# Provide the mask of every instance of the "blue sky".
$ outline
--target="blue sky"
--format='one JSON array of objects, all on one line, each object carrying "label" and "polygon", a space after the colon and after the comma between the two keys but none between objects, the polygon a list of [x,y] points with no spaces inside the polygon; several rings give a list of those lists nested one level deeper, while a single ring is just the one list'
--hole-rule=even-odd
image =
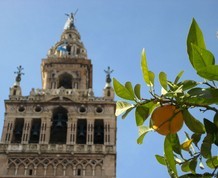
[{"label": "blue sky", "polygon": [[[80,34],[88,53],[88,57],[92,59],[93,67],[93,80],[94,91],[96,96],[102,96],[105,79],[104,69],[110,66],[114,71],[113,76],[123,83],[130,80],[134,84],[139,83],[144,84],[140,69],[140,55],[142,48],[145,48],[147,56],[149,68],[157,74],[161,71],[168,72],[168,78],[172,80],[182,70],[186,70],[182,79],[199,79],[189,63],[186,51],[186,37],[193,17],[197,20],[205,36],[205,40],[208,48],[213,52],[215,56],[218,56],[218,40],[216,37],[216,31],[218,31],[218,0],[212,0],[118,0],[18,0],[0,0],[0,59],[1,68],[0,72],[1,80],[0,111],[0,127],[2,127],[4,116],[4,99],[8,99],[9,89],[13,84],[15,77],[14,72],[18,65],[23,65],[25,74],[22,79],[23,95],[28,95],[32,88],[41,88],[41,80],[40,67],[41,59],[46,57],[47,52],[60,38],[66,18],[65,13],[75,12],[79,8],[76,18],[76,26]],[[148,134],[143,145],[137,145],[136,141],[138,134],[133,115],[131,115],[124,121],[118,118],[117,156],[117,178],[121,178],[168,177],[167,170],[156,162],[154,155],[163,153],[162,143],[164,138],[154,133]],[[143,97],[150,97],[145,86],[143,88]]]}]

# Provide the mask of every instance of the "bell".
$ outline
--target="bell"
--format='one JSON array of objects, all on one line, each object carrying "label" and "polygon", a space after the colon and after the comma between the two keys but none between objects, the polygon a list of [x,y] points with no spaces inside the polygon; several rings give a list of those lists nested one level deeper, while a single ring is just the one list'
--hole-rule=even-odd
[{"label": "bell", "polygon": [[60,127],[58,128],[63,127],[62,123],[62,119],[63,115],[64,114],[58,113],[58,115],[55,127]]},{"label": "bell", "polygon": [[15,135],[18,136],[20,136],[22,134],[22,130],[21,126],[18,125],[15,131]]},{"label": "bell", "polygon": [[84,137],[85,135],[85,133],[83,125],[80,125],[79,130],[79,137]]},{"label": "bell", "polygon": [[58,120],[55,126],[56,127],[60,127],[58,128],[63,127],[62,122],[59,120]]},{"label": "bell", "polygon": [[19,129],[17,129],[15,133],[16,136],[20,136],[21,134],[21,130]]},{"label": "bell", "polygon": [[36,129],[34,129],[32,133],[33,136],[36,137],[38,136],[38,130]]},{"label": "bell", "polygon": [[98,130],[96,132],[96,136],[99,137],[103,136],[102,135],[102,129],[99,125],[96,130]]}]

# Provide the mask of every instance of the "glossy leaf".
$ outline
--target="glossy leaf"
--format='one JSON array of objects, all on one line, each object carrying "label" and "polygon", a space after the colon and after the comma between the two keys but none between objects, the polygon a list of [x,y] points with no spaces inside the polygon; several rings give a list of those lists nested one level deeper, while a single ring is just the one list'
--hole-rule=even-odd
[{"label": "glossy leaf", "polygon": [[207,160],[206,162],[207,166],[211,168],[212,169],[216,168],[217,166],[218,168],[218,156],[213,156],[213,157]]},{"label": "glossy leaf", "polygon": [[114,78],[113,79],[113,84],[116,95],[120,97],[121,98],[128,100],[134,100],[134,95],[124,86],[117,80]]},{"label": "glossy leaf", "polygon": [[117,101],[116,104],[116,110],[115,115],[118,116],[123,113],[127,111],[129,109],[134,107],[134,105],[124,101]]},{"label": "glossy leaf", "polygon": [[194,141],[192,139],[188,139],[188,140],[184,142],[181,144],[181,148],[186,151],[189,151],[192,143]]},{"label": "glossy leaf", "polygon": [[213,54],[209,51],[198,46],[194,44],[191,45],[193,52],[193,63],[194,67],[197,71],[202,68],[210,65],[214,65],[215,61]]},{"label": "glossy leaf", "polygon": [[179,83],[179,84],[177,85],[182,86],[182,90],[185,91],[190,89],[198,85],[198,83],[196,81],[192,80],[186,80],[184,81]]},{"label": "glossy leaf", "polygon": [[218,81],[218,65],[210,65],[205,67],[204,67],[197,70],[197,74],[202,77],[208,80],[212,80],[211,81],[213,80]]},{"label": "glossy leaf", "polygon": [[198,142],[200,141],[201,137],[202,134],[196,133],[194,133],[191,138],[193,141],[193,142],[198,149]]},{"label": "glossy leaf", "polygon": [[149,115],[149,108],[146,107],[146,105],[140,105],[136,107],[135,113],[135,117],[137,126],[141,126],[148,117]]},{"label": "glossy leaf", "polygon": [[133,90],[132,83],[130,82],[126,82],[125,84],[125,88],[128,90],[132,97],[133,95],[134,97],[134,91]]},{"label": "glossy leaf", "polygon": [[204,158],[211,158],[211,146],[213,142],[213,135],[211,134],[207,134],[205,138],[204,137],[203,142],[201,146],[201,153]]},{"label": "glossy leaf", "polygon": [[166,90],[167,90],[167,77],[166,73],[162,72],[160,72],[159,75],[159,80],[162,87]]},{"label": "glossy leaf", "polygon": [[134,107],[130,107],[132,108],[127,109],[123,115],[122,114],[122,119],[125,119],[130,112],[134,109]]},{"label": "glossy leaf", "polygon": [[161,164],[165,166],[166,166],[166,164],[165,157],[159,155],[155,155],[157,161]]},{"label": "glossy leaf", "polygon": [[183,163],[181,167],[181,170],[184,172],[190,172],[189,163],[188,161],[187,161]]},{"label": "glossy leaf", "polygon": [[134,92],[136,97],[140,100],[141,100],[141,95],[140,91],[141,89],[141,85],[140,84],[136,84],[134,88]]},{"label": "glossy leaf", "polygon": [[188,93],[190,96],[190,97],[186,99],[186,102],[194,104],[196,104],[209,105],[218,103],[218,89],[212,88],[194,88],[190,90],[189,89]]},{"label": "glossy leaf", "polygon": [[169,135],[168,134],[165,138],[164,145],[164,151],[166,160],[168,164],[168,165],[175,175],[178,176],[177,174],[176,163],[174,159],[173,149],[170,141]]},{"label": "glossy leaf", "polygon": [[155,74],[151,71],[149,71],[149,77],[151,85],[152,87],[154,84]]},{"label": "glossy leaf", "polygon": [[171,145],[173,149],[174,152],[180,155],[181,155],[181,150],[179,138],[177,134],[170,134],[169,137],[168,137],[171,143]]},{"label": "glossy leaf", "polygon": [[185,71],[181,71],[177,76],[175,79],[174,84],[177,84],[184,72]]},{"label": "glossy leaf", "polygon": [[204,173],[206,174],[188,174],[180,176],[179,178],[212,178],[212,175],[208,173]]},{"label": "glossy leaf", "polygon": [[202,123],[198,120],[194,118],[188,110],[184,110],[182,111],[183,113],[183,117],[186,125],[192,132],[197,133],[205,133],[205,129]]},{"label": "glossy leaf", "polygon": [[204,118],[204,123],[207,134],[208,133],[214,134],[218,132],[218,129],[215,124],[207,119]]},{"label": "glossy leaf", "polygon": [[137,139],[137,143],[140,144],[144,143],[143,142],[144,137],[148,132],[153,131],[153,129],[146,126],[139,126],[138,128],[139,134],[139,138]]},{"label": "glossy leaf", "polygon": [[190,169],[193,174],[197,173],[195,172],[197,164],[197,159],[194,159],[190,161],[189,166]]},{"label": "glossy leaf", "polygon": [[217,128],[218,128],[218,113],[217,111],[214,117],[213,121]]},{"label": "glossy leaf", "polygon": [[192,22],[191,26],[189,30],[187,41],[187,50],[189,57],[190,61],[194,68],[193,57],[193,51],[192,44],[194,44],[200,47],[201,48],[206,49],[206,46],[204,40],[203,34],[200,28],[194,18],[192,21]]},{"label": "glossy leaf", "polygon": [[148,86],[153,86],[152,82],[150,78],[151,76],[149,75],[151,75],[148,68],[146,57],[145,51],[143,48],[141,56],[141,68],[143,76],[143,78],[145,82]]}]

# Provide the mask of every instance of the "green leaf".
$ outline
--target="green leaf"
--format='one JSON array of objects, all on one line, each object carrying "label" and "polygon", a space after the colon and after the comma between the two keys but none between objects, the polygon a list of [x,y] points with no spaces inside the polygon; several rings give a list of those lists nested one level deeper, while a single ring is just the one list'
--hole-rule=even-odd
[{"label": "green leaf", "polygon": [[130,92],[131,96],[134,96],[134,91],[133,90],[132,83],[130,82],[126,82],[125,84],[125,88]]},{"label": "green leaf", "polygon": [[134,107],[130,107],[132,108],[127,109],[123,115],[122,114],[122,119],[125,119],[127,116],[132,110],[133,108],[134,110]]},{"label": "green leaf", "polygon": [[183,91],[188,90],[198,85],[199,84],[195,81],[193,80],[186,80],[184,81],[179,83],[178,86],[182,86],[182,89]]},{"label": "green leaf", "polygon": [[154,75],[148,70],[148,67],[146,57],[145,51],[143,48],[141,56],[141,68],[143,76],[145,83],[149,86],[153,86],[152,79],[150,78]]},{"label": "green leaf", "polygon": [[208,80],[212,80],[211,81],[213,80],[218,81],[218,65],[210,65],[205,67],[204,67],[197,70],[197,74],[202,77]]},{"label": "green leaf", "polygon": [[118,81],[114,78],[113,79],[113,84],[115,92],[117,95],[118,96],[124,99],[129,100],[134,100],[134,95],[124,86]]},{"label": "green leaf", "polygon": [[213,120],[215,125],[216,125],[217,129],[218,127],[218,112],[216,112],[216,113]]},{"label": "green leaf", "polygon": [[193,52],[193,64],[195,69],[198,70],[202,68],[203,67],[209,66],[210,65],[214,65],[215,61],[213,54],[208,50],[201,48],[198,46],[194,44],[191,45]]},{"label": "green leaf", "polygon": [[174,82],[174,84],[177,84],[182,75],[183,75],[184,71],[181,71],[177,76]]},{"label": "green leaf", "polygon": [[166,164],[165,157],[159,155],[155,155],[157,161],[161,164],[165,166],[166,166]]},{"label": "green leaf", "polygon": [[189,162],[187,161],[183,163],[181,167],[181,170],[184,172],[190,172],[191,171],[189,167]]},{"label": "green leaf", "polygon": [[218,129],[215,124],[207,119],[204,118],[204,122],[205,128],[207,133],[214,134],[218,132]]},{"label": "green leaf", "polygon": [[134,88],[134,92],[136,97],[140,100],[141,100],[141,93],[140,95],[141,85],[140,84],[136,84]]},{"label": "green leaf", "polygon": [[206,49],[206,46],[204,40],[203,34],[196,21],[195,20],[194,18],[191,25],[191,26],[189,30],[187,41],[187,49],[190,61],[194,68],[193,55],[193,51],[192,44],[194,44],[200,47],[201,48]]},{"label": "green leaf", "polygon": [[180,155],[181,155],[181,150],[179,138],[177,134],[170,134],[169,137],[168,137],[171,143],[171,145],[173,149],[174,152]]},{"label": "green leaf", "polygon": [[165,157],[169,167],[178,178],[177,172],[176,165],[176,163],[174,159],[173,149],[170,141],[170,137],[168,134],[165,138],[164,145],[164,149]]},{"label": "green leaf", "polygon": [[134,107],[134,105],[126,102],[124,101],[117,101],[116,104],[116,110],[115,115],[118,116],[123,113],[127,111],[129,109]]},{"label": "green leaf", "polygon": [[189,166],[190,169],[193,174],[197,173],[195,172],[197,164],[197,159],[194,159],[190,161]]},{"label": "green leaf", "polygon": [[206,173],[204,174],[188,174],[180,176],[179,178],[212,178],[212,174]]},{"label": "green leaf", "polygon": [[149,127],[145,126],[140,126],[138,127],[139,135],[139,139],[138,137],[137,142],[138,144],[142,144],[143,142],[144,137],[148,132],[153,131],[153,129]]},{"label": "green leaf", "polygon": [[188,93],[190,97],[188,98],[186,98],[186,102],[190,103],[191,104],[209,105],[218,103],[218,89],[214,88],[194,88],[190,90],[189,89]]},{"label": "green leaf", "polygon": [[193,142],[198,149],[198,142],[200,141],[201,137],[202,134],[196,133],[194,133],[191,137],[191,138],[193,141]]},{"label": "green leaf", "polygon": [[166,90],[167,90],[167,77],[166,73],[162,72],[160,72],[159,75],[159,80],[162,87]]},{"label": "green leaf", "polygon": [[197,133],[205,133],[205,129],[202,123],[193,117],[189,111],[188,110],[184,110],[182,111],[183,113],[183,117],[186,125],[192,132]]},{"label": "green leaf", "polygon": [[140,105],[136,107],[135,113],[135,117],[137,126],[138,126],[142,125],[147,118],[148,118],[149,114],[149,107],[148,109],[146,105]]},{"label": "green leaf", "polygon": [[211,146],[213,142],[213,138],[214,139],[212,134],[207,134],[203,140],[203,142],[201,146],[201,153],[204,158],[211,158]]},{"label": "green leaf", "polygon": [[151,71],[149,71],[149,77],[151,85],[151,86],[155,86],[154,85],[155,74]]},{"label": "green leaf", "polygon": [[207,166],[211,168],[212,169],[216,168],[217,166],[218,168],[218,156],[213,156],[213,157],[207,160],[206,162]]}]

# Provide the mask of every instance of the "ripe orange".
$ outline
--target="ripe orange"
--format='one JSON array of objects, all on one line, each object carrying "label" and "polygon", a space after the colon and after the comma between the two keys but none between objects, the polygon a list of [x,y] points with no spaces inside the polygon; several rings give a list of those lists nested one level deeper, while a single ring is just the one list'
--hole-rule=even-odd
[{"label": "ripe orange", "polygon": [[159,134],[166,135],[173,133],[177,133],[182,127],[183,123],[183,117],[182,112],[173,105],[165,105],[159,107],[154,110],[151,116],[151,120],[152,128],[158,132]]}]

